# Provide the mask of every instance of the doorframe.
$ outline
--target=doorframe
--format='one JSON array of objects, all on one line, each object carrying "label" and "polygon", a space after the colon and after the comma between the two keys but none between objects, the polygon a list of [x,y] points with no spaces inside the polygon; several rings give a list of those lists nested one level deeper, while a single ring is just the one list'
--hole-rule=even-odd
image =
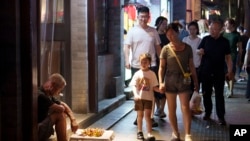
[{"label": "doorframe", "polygon": [[97,113],[98,111],[98,81],[97,83],[98,77],[98,72],[97,70],[98,66],[98,62],[97,58],[98,54],[97,45],[95,38],[95,21],[96,14],[95,7],[96,3],[94,2],[97,0],[89,0],[88,3],[87,8],[88,6],[87,14],[88,18],[87,16],[88,22],[87,20],[88,25],[87,29],[88,29],[88,52],[88,68],[89,76],[88,74],[89,92],[89,112],[93,113]]}]

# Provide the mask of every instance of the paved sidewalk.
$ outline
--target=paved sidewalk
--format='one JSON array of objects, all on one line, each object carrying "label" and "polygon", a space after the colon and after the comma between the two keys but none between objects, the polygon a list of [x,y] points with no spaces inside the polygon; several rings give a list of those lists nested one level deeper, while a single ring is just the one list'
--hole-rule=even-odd
[{"label": "paved sidewalk", "polygon": [[[226,114],[225,118],[227,122],[227,126],[221,126],[216,124],[217,118],[215,108],[213,108],[213,112],[211,117],[214,121],[209,122],[202,120],[202,115],[195,116],[192,120],[192,126],[191,130],[193,138],[193,141],[229,141],[229,124],[250,124],[250,104],[245,97],[245,92],[246,82],[235,83],[234,95],[233,98],[225,98]],[[98,124],[98,127],[102,127],[101,123],[105,123],[105,129],[114,130],[115,134],[115,141],[136,141],[136,137],[137,127],[133,123],[134,119],[135,121],[136,114],[133,110],[133,100],[127,100],[125,105],[121,105],[122,109],[118,115],[125,115],[119,117],[121,118],[116,123],[110,122],[110,127],[108,121],[113,121],[111,120],[106,120],[106,122],[102,122],[103,119],[112,119],[112,117],[117,116],[117,112],[112,112],[93,124]],[[153,133],[156,137],[157,141],[168,141],[171,137],[171,129],[167,118],[163,119],[158,119],[156,116],[155,120],[159,122],[159,127],[153,128]],[[178,104],[177,110],[178,124],[180,131],[182,139],[184,139],[184,133],[183,128],[182,117],[180,109]],[[144,132],[145,130],[145,120],[144,122]],[[165,108],[165,112],[167,113],[167,108]],[[123,111],[128,113],[126,114],[122,113]]]}]

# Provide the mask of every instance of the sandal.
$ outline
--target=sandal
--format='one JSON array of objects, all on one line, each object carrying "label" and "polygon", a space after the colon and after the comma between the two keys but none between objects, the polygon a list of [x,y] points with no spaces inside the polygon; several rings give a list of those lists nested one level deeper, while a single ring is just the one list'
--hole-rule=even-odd
[{"label": "sandal", "polygon": [[140,140],[144,140],[144,137],[142,132],[138,132],[137,135],[137,139]]},{"label": "sandal", "polygon": [[146,141],[155,141],[155,137],[153,136],[151,136],[147,138]]}]

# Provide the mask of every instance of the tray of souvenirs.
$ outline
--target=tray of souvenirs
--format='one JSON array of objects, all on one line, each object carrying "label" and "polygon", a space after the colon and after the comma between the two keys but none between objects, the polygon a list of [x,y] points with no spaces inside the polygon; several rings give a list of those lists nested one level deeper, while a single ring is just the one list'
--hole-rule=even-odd
[{"label": "tray of souvenirs", "polygon": [[88,128],[84,129],[78,129],[75,134],[71,135],[70,140],[71,141],[112,141],[114,138],[114,131],[110,130],[106,130],[101,128]]}]

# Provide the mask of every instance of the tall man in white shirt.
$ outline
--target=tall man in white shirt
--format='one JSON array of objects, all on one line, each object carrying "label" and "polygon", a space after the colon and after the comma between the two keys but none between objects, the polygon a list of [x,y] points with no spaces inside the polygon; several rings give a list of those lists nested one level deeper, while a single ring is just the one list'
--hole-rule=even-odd
[{"label": "tall man in white shirt", "polygon": [[[138,12],[137,17],[138,21],[138,25],[136,25],[128,31],[124,45],[125,66],[127,69],[131,69],[132,77],[136,71],[140,69],[140,65],[139,56],[144,53],[148,53],[150,54],[152,58],[151,64],[151,68],[157,75],[156,62],[156,53],[159,57],[161,50],[160,42],[161,43],[158,33],[155,28],[148,26],[148,22],[150,17],[149,10],[149,8],[144,6],[138,8]],[[151,117],[153,121],[152,124],[153,127],[157,127],[159,125],[153,120],[154,106],[152,109],[152,115]],[[133,124],[137,124],[136,120]],[[131,58],[131,62],[130,60],[129,58]]]}]

